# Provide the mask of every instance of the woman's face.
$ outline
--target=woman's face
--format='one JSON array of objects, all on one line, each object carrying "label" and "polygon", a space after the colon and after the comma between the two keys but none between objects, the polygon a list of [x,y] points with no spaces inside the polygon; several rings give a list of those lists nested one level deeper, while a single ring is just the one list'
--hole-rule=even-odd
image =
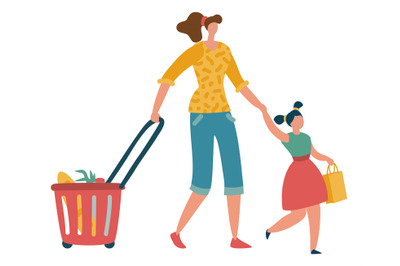
[{"label": "woman's face", "polygon": [[218,23],[212,22],[214,23],[211,23],[209,24],[207,29],[209,33],[209,34],[213,35],[217,32],[218,28]]},{"label": "woman's face", "polygon": [[295,116],[291,124],[291,125],[293,129],[297,129],[298,130],[302,128],[304,124],[304,120],[302,116],[298,115],[299,116]]}]

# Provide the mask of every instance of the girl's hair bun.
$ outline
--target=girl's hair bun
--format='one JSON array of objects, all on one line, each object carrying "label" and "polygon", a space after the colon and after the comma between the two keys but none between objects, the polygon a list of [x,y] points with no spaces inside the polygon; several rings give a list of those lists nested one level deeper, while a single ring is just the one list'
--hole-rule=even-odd
[{"label": "girl's hair bun", "polygon": [[274,119],[275,122],[280,125],[281,124],[286,121],[286,122],[290,127],[292,122],[293,121],[295,116],[302,116],[298,109],[302,107],[303,105],[300,101],[296,101],[294,105],[294,109],[287,114],[286,117],[286,119],[284,116],[280,115],[276,116]]},{"label": "girl's hair bun", "polygon": [[294,105],[294,108],[300,108],[304,105],[299,101],[296,101]]},{"label": "girl's hair bun", "polygon": [[276,123],[280,125],[281,124],[284,122],[284,116],[282,115],[278,115],[276,116],[275,116],[274,120]]}]

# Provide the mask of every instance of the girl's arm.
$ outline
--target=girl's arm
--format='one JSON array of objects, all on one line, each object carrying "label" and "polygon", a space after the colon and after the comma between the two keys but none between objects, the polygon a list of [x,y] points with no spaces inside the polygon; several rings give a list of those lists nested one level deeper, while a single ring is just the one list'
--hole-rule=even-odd
[{"label": "girl's arm", "polygon": [[151,117],[151,120],[156,123],[160,122],[159,121],[159,117],[160,117],[159,113],[158,113],[164,100],[169,89],[170,85],[166,83],[162,83],[157,94],[154,105],[153,110]]},{"label": "girl's arm", "polygon": [[312,144],[311,147],[311,155],[316,159],[322,161],[326,161],[328,164],[333,165],[334,163],[334,162],[330,157],[323,155],[316,151],[314,147],[313,146]]},{"label": "girl's arm", "polygon": [[277,138],[283,142],[289,142],[289,135],[281,131],[275,124],[268,113],[266,107],[265,110],[264,109],[263,114],[264,120],[268,128],[273,135]]}]

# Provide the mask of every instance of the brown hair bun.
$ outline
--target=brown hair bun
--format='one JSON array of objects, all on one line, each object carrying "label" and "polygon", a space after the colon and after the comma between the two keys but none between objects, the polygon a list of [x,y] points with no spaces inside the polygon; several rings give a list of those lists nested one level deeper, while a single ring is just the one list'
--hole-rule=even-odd
[{"label": "brown hair bun", "polygon": [[222,21],[222,17],[219,15],[215,15],[211,17],[209,17],[206,19],[204,24],[206,29],[208,29],[209,24],[214,23],[218,23],[219,25]]}]

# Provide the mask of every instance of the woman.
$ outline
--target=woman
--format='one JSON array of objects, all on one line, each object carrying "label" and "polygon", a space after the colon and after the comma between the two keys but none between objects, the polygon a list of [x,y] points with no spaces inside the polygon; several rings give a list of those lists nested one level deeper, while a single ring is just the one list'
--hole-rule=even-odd
[{"label": "woman", "polygon": [[292,128],[293,132],[287,134],[281,131],[273,122],[267,111],[263,112],[264,119],[268,128],[274,136],[281,140],[283,144],[292,156],[294,160],[287,171],[283,184],[282,195],[282,205],[284,210],[289,210],[292,212],[285,216],[266,231],[266,238],[268,239],[270,234],[284,230],[300,222],[308,214],[310,230],[310,246],[311,254],[321,254],[316,249],[319,234],[320,222],[320,203],[327,201],[327,192],[324,180],[321,174],[313,162],[309,159],[311,154],[316,160],[327,161],[331,166],[334,162],[332,159],[317,152],[311,143],[311,139],[307,134],[299,132],[305,123],[299,109],[304,105],[300,102],[296,102],[292,111],[285,116],[279,115],[274,118],[275,122],[278,124],[285,122]]},{"label": "woman", "polygon": [[[222,20],[220,14],[208,18],[197,12],[190,14],[186,21],[177,24],[177,30],[188,35],[195,44],[179,56],[158,82],[161,83],[155,102],[151,118],[153,122],[158,122],[159,116],[158,112],[169,89],[173,85],[176,78],[189,67],[193,66],[199,86],[192,96],[189,106],[193,162],[192,193],[180,218],[176,231],[170,235],[173,242],[178,248],[186,248],[179,237],[181,232],[208,194],[211,187],[213,160],[214,136],[218,141],[224,176],[225,192],[227,196],[228,210],[232,235],[231,248],[249,248],[252,247],[237,238],[239,219],[241,194],[243,194],[243,184],[239,149],[234,121],[225,94],[223,85],[225,73],[236,87],[236,92],[240,92],[250,103],[261,110],[265,107],[255,96],[247,86],[248,82],[243,80],[228,46],[215,40],[215,35]],[[204,25],[208,32],[208,40],[201,42],[202,37],[201,29]]]}]

